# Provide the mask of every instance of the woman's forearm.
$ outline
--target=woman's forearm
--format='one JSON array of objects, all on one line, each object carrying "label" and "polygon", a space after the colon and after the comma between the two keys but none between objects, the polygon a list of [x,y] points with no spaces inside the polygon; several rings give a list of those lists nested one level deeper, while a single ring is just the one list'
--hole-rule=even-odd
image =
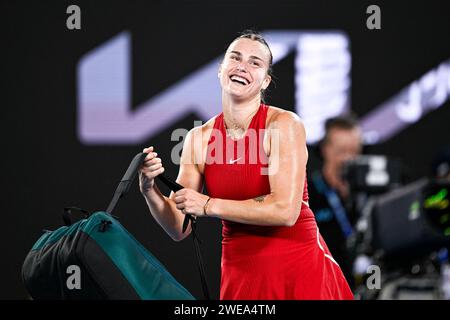
[{"label": "woman's forearm", "polygon": [[301,206],[301,199],[295,201],[279,200],[273,194],[269,194],[252,199],[238,201],[234,200],[216,199],[218,198],[211,199],[207,209],[207,215],[230,221],[247,224],[266,226],[291,226],[296,223]]},{"label": "woman's forearm", "polygon": [[143,194],[149,209],[151,213],[154,218],[169,235],[174,241],[179,241],[185,238],[190,232],[190,226],[183,235],[182,231],[182,227],[184,219],[184,215],[179,212],[175,205],[174,201],[169,198],[164,196],[157,187],[155,184],[153,187]]}]

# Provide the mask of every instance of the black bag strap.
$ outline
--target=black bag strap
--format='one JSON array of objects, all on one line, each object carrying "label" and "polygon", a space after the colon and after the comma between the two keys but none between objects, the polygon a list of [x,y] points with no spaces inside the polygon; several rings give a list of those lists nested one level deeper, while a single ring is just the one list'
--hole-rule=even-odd
[{"label": "black bag strap", "polygon": [[[114,195],[106,211],[110,214],[113,212],[119,200],[127,194],[137,174],[140,167],[143,163],[147,153],[138,153],[133,159],[115,191]],[[200,241],[197,234],[196,219],[190,215],[186,215],[183,225],[183,234],[185,231],[191,220],[191,226],[195,251],[202,284],[202,287],[205,299],[210,300],[210,296],[207,284],[204,265],[200,249]],[[184,188],[184,187],[161,174],[156,177],[173,191],[175,192]]]},{"label": "black bag strap", "polygon": [[[196,219],[193,215],[186,214],[183,224],[182,230],[183,234],[186,230],[191,221],[191,225],[192,235],[197,262],[201,280],[203,293],[206,300],[210,300],[210,296],[206,279],[206,275],[205,268],[201,253],[200,246],[200,240],[197,231]],[[174,192],[178,191],[184,188],[184,187],[161,174],[156,177]]]},{"label": "black bag strap", "polygon": [[200,246],[200,240],[196,231],[197,226],[196,225],[196,219],[192,217],[192,221],[191,225],[193,238],[194,246],[196,254],[197,262],[201,280],[203,293],[206,300],[210,300],[210,296],[206,279],[206,274],[204,264],[201,253]]},{"label": "black bag strap", "polygon": [[146,153],[139,153],[134,157],[124,175],[121,180],[107,209],[105,210],[110,214],[112,214],[119,200],[127,194],[133,182],[137,175],[139,167],[140,167],[144,160],[147,155]]}]

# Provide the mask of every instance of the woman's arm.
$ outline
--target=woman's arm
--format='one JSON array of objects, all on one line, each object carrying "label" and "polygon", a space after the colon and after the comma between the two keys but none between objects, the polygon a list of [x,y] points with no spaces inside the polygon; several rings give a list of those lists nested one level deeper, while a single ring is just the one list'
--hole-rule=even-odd
[{"label": "woman's arm", "polygon": [[[270,141],[269,170],[270,194],[251,199],[240,201],[220,199],[215,198],[210,200],[207,207],[207,215],[241,223],[266,226],[292,226],[296,221],[300,212],[302,201],[308,154],[307,153],[305,129],[299,117],[291,112],[283,111],[274,116],[269,126]],[[176,193],[175,200],[179,209],[185,209],[185,212],[200,216],[204,215],[203,211],[207,198],[203,195],[197,193],[193,190],[183,189]]]},{"label": "woman's arm", "polygon": [[[191,230],[190,225],[184,234],[182,232],[182,227],[185,215],[178,210],[174,201],[173,200],[174,194],[172,191],[169,197],[164,196],[155,184],[151,188],[141,191],[152,215],[165,231],[170,235],[173,240],[178,241],[182,240],[190,234]],[[202,176],[198,169],[197,163],[194,158],[193,145],[194,144],[193,133],[196,130],[201,130],[200,126],[191,130],[187,135],[184,142],[180,163],[180,169],[176,182],[188,188],[200,192],[202,188]]]}]

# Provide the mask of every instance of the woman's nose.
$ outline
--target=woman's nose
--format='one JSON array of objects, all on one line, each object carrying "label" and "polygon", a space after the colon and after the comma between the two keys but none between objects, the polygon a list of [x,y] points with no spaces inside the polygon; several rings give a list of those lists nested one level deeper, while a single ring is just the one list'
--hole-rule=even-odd
[{"label": "woman's nose", "polygon": [[238,63],[237,68],[236,66],[237,71],[241,71],[245,72],[246,70],[242,63]]}]

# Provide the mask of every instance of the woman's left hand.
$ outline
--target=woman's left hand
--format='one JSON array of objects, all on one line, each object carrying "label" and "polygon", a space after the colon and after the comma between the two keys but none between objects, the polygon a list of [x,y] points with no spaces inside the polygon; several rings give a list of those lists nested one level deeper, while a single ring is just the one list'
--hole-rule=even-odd
[{"label": "woman's left hand", "polygon": [[197,216],[204,216],[204,207],[209,197],[194,190],[189,188],[185,188],[176,192],[173,198],[176,204],[177,209],[181,210],[182,214],[189,214]]}]

